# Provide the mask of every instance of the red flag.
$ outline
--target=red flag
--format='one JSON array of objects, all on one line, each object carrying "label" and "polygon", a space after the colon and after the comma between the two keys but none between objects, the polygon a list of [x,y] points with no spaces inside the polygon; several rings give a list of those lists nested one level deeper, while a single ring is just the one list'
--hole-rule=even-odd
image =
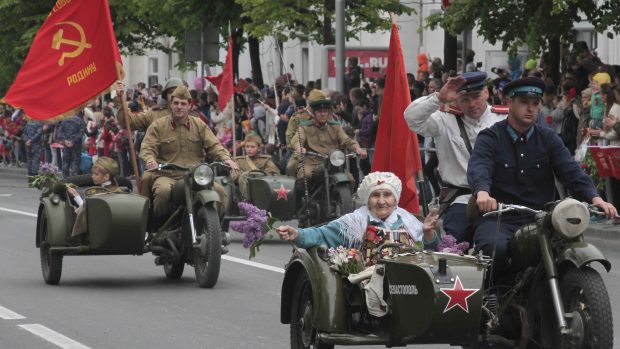
[{"label": "red flag", "polygon": [[218,107],[222,112],[233,94],[233,65],[232,60],[233,56],[232,49],[233,51],[232,38],[233,37],[229,36],[228,41],[228,50],[226,60],[223,69],[222,73],[216,76],[207,76],[206,79],[216,86],[218,91]]},{"label": "red flag", "polygon": [[387,171],[395,173],[401,180],[403,184],[403,188],[399,203],[399,206],[415,214],[419,213],[418,197],[415,184],[415,173],[422,168],[417,137],[408,127],[404,118],[404,111],[411,102],[405,66],[397,26],[393,22],[388,54],[387,75],[385,84],[384,95],[377,134],[375,152],[372,164],[372,171]]},{"label": "red flag", "polygon": [[30,50],[14,82],[1,102],[7,103],[17,108],[22,108],[29,117],[35,119],[47,119],[71,113],[87,101],[110,87],[118,78],[117,69],[122,69],[122,63],[113,29],[107,0],[72,1],[58,0],[33,40]]}]

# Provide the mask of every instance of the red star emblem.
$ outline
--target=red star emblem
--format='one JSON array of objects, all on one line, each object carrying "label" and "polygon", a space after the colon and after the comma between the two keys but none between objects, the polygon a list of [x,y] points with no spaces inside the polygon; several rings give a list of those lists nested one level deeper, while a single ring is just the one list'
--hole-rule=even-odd
[{"label": "red star emblem", "polygon": [[453,308],[457,306],[464,310],[464,311],[468,313],[468,304],[467,299],[480,289],[464,289],[460,280],[459,276],[457,276],[453,288],[440,288],[440,291],[450,298],[443,313],[445,313]]},{"label": "red star emblem", "polygon": [[282,199],[288,201],[288,198],[287,194],[292,190],[284,188],[283,184],[281,184],[280,188],[274,190],[277,194],[277,196],[276,201]]}]

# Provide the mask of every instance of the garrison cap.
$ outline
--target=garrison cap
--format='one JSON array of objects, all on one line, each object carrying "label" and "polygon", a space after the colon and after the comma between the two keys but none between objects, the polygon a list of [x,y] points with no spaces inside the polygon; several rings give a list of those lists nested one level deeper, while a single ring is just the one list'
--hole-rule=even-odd
[{"label": "garrison cap", "polygon": [[472,72],[467,72],[460,75],[466,80],[464,84],[459,88],[459,92],[467,94],[468,93],[479,92],[484,88],[487,75],[485,72],[476,71]]},{"label": "garrison cap", "polygon": [[540,79],[535,77],[528,77],[515,80],[505,85],[503,90],[503,94],[507,97],[511,98],[518,95],[523,95],[537,97],[542,97],[544,91],[546,86],[544,82]]},{"label": "garrison cap", "polygon": [[255,134],[250,134],[245,137],[243,144],[244,145],[249,142],[253,142],[260,146],[262,145],[262,141],[261,137]]},{"label": "garrison cap", "polygon": [[182,85],[177,87],[171,95],[170,98],[171,99],[174,97],[181,98],[179,99],[191,100],[192,98],[187,87],[186,87]]},{"label": "garrison cap", "polygon": [[111,174],[111,176],[116,176],[119,172],[119,167],[117,161],[109,157],[107,157],[103,156],[98,158],[94,165],[102,168]]},{"label": "garrison cap", "polygon": [[310,93],[307,99],[308,104],[313,108],[317,108],[323,106],[327,106],[331,107],[332,105],[332,101],[328,98],[326,93],[321,90],[315,89],[310,92]]}]

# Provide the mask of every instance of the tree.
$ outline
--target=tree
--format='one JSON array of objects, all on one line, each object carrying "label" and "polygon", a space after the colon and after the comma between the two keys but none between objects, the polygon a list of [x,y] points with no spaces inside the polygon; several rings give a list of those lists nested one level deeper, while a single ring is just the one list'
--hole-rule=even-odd
[{"label": "tree", "polygon": [[454,36],[477,25],[479,34],[492,44],[501,41],[503,49],[514,55],[519,47],[526,44],[531,54],[536,55],[548,50],[547,62],[551,67],[551,76],[557,84],[559,77],[560,47],[561,43],[571,43],[575,40],[574,29],[575,22],[585,19],[593,24],[599,33],[611,29],[617,33],[620,28],[620,10],[615,0],[606,0],[599,7],[596,0],[504,0],[498,1],[472,0],[464,1],[453,1],[446,11],[432,15],[427,18],[427,26],[433,29],[440,26]]},{"label": "tree", "polygon": [[[333,44],[334,38],[331,24],[335,21],[335,0],[236,0],[243,8],[243,14],[252,20],[245,25],[245,29],[253,36],[259,38],[274,35],[281,41],[289,39],[299,39],[303,41],[310,41],[322,44]],[[396,14],[411,13],[411,8],[401,4],[399,0],[347,0],[346,19],[346,38],[354,38],[360,31],[375,32],[381,30],[389,30],[391,24],[387,19],[387,13],[392,12]]]}]

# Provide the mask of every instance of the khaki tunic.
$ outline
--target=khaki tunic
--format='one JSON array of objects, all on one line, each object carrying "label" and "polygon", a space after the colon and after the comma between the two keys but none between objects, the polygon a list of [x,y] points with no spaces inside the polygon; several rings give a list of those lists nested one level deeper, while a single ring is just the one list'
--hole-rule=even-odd
[{"label": "khaki tunic", "polygon": [[[231,159],[228,151],[222,146],[217,138],[203,121],[196,117],[190,116],[183,122],[173,123],[172,116],[156,119],[148,129],[142,142],[140,157],[146,163],[152,162],[163,163],[172,163],[187,167],[192,167],[205,160],[205,154],[211,161],[223,161]],[[156,178],[153,185],[153,202],[155,215],[160,216],[166,214],[169,208],[169,198],[171,187],[175,179],[181,179],[184,172],[174,171],[164,171],[154,174]],[[222,206],[226,198],[222,186],[213,188],[218,192],[221,200],[219,210],[223,215]]]},{"label": "khaki tunic", "polygon": [[259,170],[265,172],[266,175],[279,175],[280,171],[272,161],[270,155],[259,155],[251,159],[249,156],[245,156],[237,158],[235,160],[241,171],[232,171],[230,175],[231,179],[238,182],[241,195],[243,200],[247,200],[250,198],[248,176],[251,171]]},{"label": "khaki tunic", "polygon": [[[351,151],[355,151],[359,144],[354,140],[347,136],[338,121],[331,120],[322,126],[316,125],[313,119],[300,124],[299,132],[293,138],[291,143],[298,146],[288,146],[293,150],[299,147],[300,142],[303,147],[308,151],[312,151],[324,155],[328,155],[333,151],[337,149]],[[303,172],[301,166],[298,165],[297,178],[302,179],[303,177],[310,178],[315,168],[322,164],[322,159],[312,156],[305,156],[304,161]]]},{"label": "khaki tunic", "polygon": [[[294,149],[300,145],[292,145],[291,142],[298,130],[298,123],[305,122],[312,119],[312,115],[306,110],[298,112],[294,113],[289,120],[286,131],[285,135],[286,139],[286,144]],[[299,161],[299,156],[294,153],[290,157],[286,167],[286,175],[291,176],[295,176],[297,169]]]}]

